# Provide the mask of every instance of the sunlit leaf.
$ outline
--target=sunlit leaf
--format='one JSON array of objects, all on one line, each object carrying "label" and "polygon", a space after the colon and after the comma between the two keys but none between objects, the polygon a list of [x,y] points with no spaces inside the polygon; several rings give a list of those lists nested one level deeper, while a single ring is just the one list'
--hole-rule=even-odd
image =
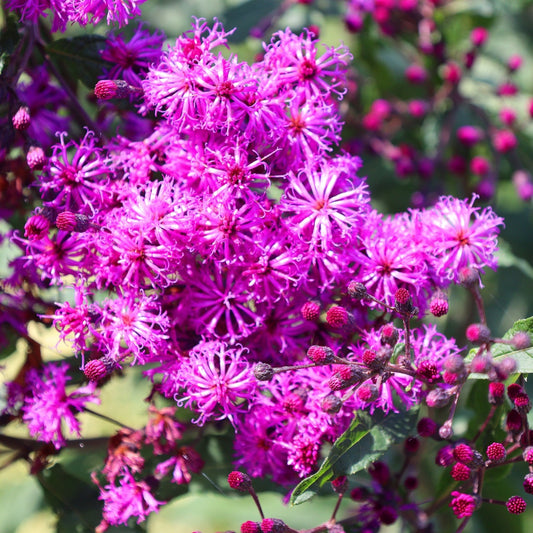
[{"label": "sunlit leaf", "polygon": [[418,409],[411,409],[410,411],[390,412],[386,414],[381,411],[377,411],[371,416],[365,412],[359,412],[347,430],[338,438],[318,472],[300,482],[291,495],[291,505],[297,505],[313,497],[324,484],[341,475],[352,475],[366,468],[389,450],[392,445],[404,439],[413,433],[417,419]]}]

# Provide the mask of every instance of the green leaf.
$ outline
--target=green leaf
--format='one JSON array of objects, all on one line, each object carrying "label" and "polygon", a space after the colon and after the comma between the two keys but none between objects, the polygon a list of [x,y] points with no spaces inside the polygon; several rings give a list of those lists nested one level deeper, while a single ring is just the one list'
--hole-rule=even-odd
[{"label": "green leaf", "polygon": [[37,477],[43,489],[45,498],[58,517],[56,528],[57,533],[84,533],[93,531],[100,521],[101,517],[101,506],[98,502],[98,491],[95,485],[88,483],[66,471],[61,464],[56,464],[51,468],[45,470]]},{"label": "green leaf", "polygon": [[88,88],[93,89],[96,83],[106,67],[110,66],[110,63],[102,59],[100,52],[105,46],[106,38],[99,35],[84,35],[78,37],[58,39],[54,41],[48,46],[47,51],[52,59],[67,67],[70,76],[77,80],[79,80]]},{"label": "green leaf", "polygon": [[[515,374],[526,374],[533,373],[533,346],[525,349],[519,350],[508,344],[497,343],[492,346],[491,350],[494,360],[500,360],[509,356],[517,362],[517,369]],[[531,339],[533,332],[533,316],[525,319],[519,320],[504,334],[503,339],[512,339],[517,332],[524,332],[528,333]],[[469,375],[469,379],[486,379],[487,375],[473,373]],[[473,348],[465,360],[470,362],[479,349]]]},{"label": "green leaf", "polygon": [[9,63],[10,56],[13,52],[20,39],[20,35],[18,29],[17,18],[14,13],[9,13],[6,18],[4,25],[0,31],[0,75],[5,74],[5,70]]},{"label": "green leaf", "polygon": [[496,255],[499,267],[514,267],[521,271],[526,276],[533,280],[533,267],[525,260],[514,255],[509,244],[499,238],[499,249]]},{"label": "green leaf", "polygon": [[394,444],[404,439],[414,431],[418,413],[417,407],[409,411],[391,412],[387,414],[377,410],[371,417],[367,412],[360,411],[352,422],[350,426],[335,442],[328,456],[320,467],[319,471],[300,482],[291,495],[291,505],[297,505],[313,497],[325,483],[341,475],[352,475],[366,468],[384,454]]},{"label": "green leaf", "polygon": [[235,21],[239,21],[238,26],[233,34],[228,37],[228,41],[236,43],[246,40],[250,36],[250,31],[266,18],[273,15],[278,9],[281,4],[281,0],[273,0],[266,2],[263,0],[249,0],[231,7],[224,12],[223,19],[224,25],[227,29],[231,29],[235,25]]}]

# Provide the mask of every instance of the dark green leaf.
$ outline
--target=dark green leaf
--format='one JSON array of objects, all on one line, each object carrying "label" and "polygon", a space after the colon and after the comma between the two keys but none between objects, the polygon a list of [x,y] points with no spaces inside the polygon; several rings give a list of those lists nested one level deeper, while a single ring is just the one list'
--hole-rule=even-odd
[{"label": "dark green leaf", "polygon": [[102,59],[100,52],[105,46],[106,38],[98,35],[85,35],[77,37],[60,39],[54,41],[48,46],[47,51],[51,58],[55,61],[67,67],[69,73],[74,79],[79,80],[89,88],[93,88],[106,67],[111,65]]},{"label": "dark green leaf", "polygon": [[20,35],[18,29],[17,18],[14,13],[9,13],[6,18],[4,26],[0,31],[0,75],[4,74],[6,68],[9,63],[9,59],[20,39]]},{"label": "dark green leaf", "polygon": [[415,408],[407,412],[403,411],[385,414],[381,411],[377,411],[371,416],[365,412],[359,412],[348,429],[335,442],[328,456],[323,463],[318,472],[303,480],[294,490],[291,496],[291,505],[297,505],[313,497],[325,483],[341,475],[352,475],[366,468],[386,452],[394,444],[410,435],[414,430],[417,419],[417,409]]},{"label": "dark green leaf", "polygon": [[96,486],[67,472],[59,463],[50,468],[45,470],[37,477],[43,489],[45,498],[56,514],[58,519],[56,527],[56,532],[83,533],[93,531],[101,519],[101,506],[98,502],[98,490]]},{"label": "dark green leaf", "polygon": [[[490,349],[495,360],[510,357],[517,362],[517,369],[515,373],[526,374],[533,373],[533,347],[521,350],[517,350],[512,346],[507,344],[497,343]],[[503,339],[512,339],[517,332],[525,332],[529,334],[531,339],[533,332],[533,317],[529,317],[518,321],[506,332]],[[469,379],[482,379],[486,378],[486,374],[470,374]],[[470,361],[477,352],[477,348],[470,351],[466,359]]]},{"label": "dark green leaf", "polygon": [[533,267],[525,260],[514,255],[509,244],[499,238],[499,249],[496,254],[499,267],[514,267],[520,270],[523,274],[533,280]]},{"label": "dark green leaf", "polygon": [[226,10],[223,17],[223,21],[227,29],[231,29],[235,25],[235,21],[239,21],[237,29],[228,39],[231,42],[241,42],[248,38],[252,29],[260,24],[259,23],[277,11],[281,3],[281,0],[273,0],[266,2],[263,0],[248,0]]}]

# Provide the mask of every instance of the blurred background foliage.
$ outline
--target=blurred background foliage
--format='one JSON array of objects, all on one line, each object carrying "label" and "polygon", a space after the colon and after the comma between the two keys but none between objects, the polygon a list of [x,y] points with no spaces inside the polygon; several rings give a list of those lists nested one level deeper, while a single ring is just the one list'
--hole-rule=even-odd
[{"label": "blurred background foliage", "polygon": [[[220,18],[227,28],[236,27],[231,49],[242,60],[252,61],[261,50],[260,40],[250,37],[250,29],[259,27],[282,5],[291,4],[266,32],[265,40],[274,30],[290,26],[294,31],[316,24],[324,43],[337,47],[341,40],[351,48],[361,82],[360,111],[367,110],[375,98],[415,97],[416,88],[407,85],[403,76],[411,44],[406,41],[404,50],[368,22],[359,34],[348,33],[342,18],[345,2],[338,0],[317,0],[310,5],[276,0],[148,0],[142,7],[142,18],[148,26],[164,30],[170,43],[190,25],[191,17]],[[526,124],[520,132],[518,155],[525,169],[533,170],[532,142],[533,127],[524,110],[533,95],[533,0],[452,0],[447,6],[440,24],[451,52],[464,53],[472,27],[483,26],[490,30],[490,38],[471,75],[461,82],[460,90],[490,114],[496,114],[501,103],[491,92],[505,77],[504,63],[514,54],[522,55],[524,65],[514,79],[521,92],[508,103],[515,106],[520,120]],[[56,463],[37,478],[28,476],[28,466],[19,462],[0,470],[0,532],[7,533],[83,532],[99,521],[100,508],[96,501],[98,494],[87,473],[101,466],[106,448],[96,439],[93,447],[88,444],[83,454],[68,451],[57,458]],[[531,203],[519,199],[511,182],[512,164],[502,157],[498,170],[498,186],[491,204],[499,215],[505,218],[505,228],[502,232],[501,266],[497,273],[490,272],[484,277],[488,324],[495,335],[502,335],[518,319],[533,315],[533,260]],[[109,531],[136,531],[186,533],[197,531],[208,533],[238,528],[243,521],[257,519],[257,513],[250,499],[230,493],[224,480],[231,469],[231,435],[215,432],[205,436],[203,447],[209,464],[205,477],[196,474],[188,493],[175,500],[137,529],[116,528]],[[386,213],[403,211],[412,205],[412,198],[420,186],[420,180],[398,178],[392,165],[378,156],[366,154],[362,171],[367,177],[375,207]],[[150,390],[137,369],[129,369],[121,379],[116,379],[102,390],[102,406],[96,410],[133,427],[146,424],[145,398]],[[330,495],[290,509],[281,502],[281,494],[265,481],[258,485],[266,514],[284,519],[294,528],[309,528],[327,520],[336,499]],[[484,505],[466,529],[473,533],[504,530],[511,527],[516,533],[532,531],[533,511],[512,517],[498,506]],[[464,325],[475,319],[475,312],[464,291],[457,289],[450,296],[450,314],[439,320],[439,328],[464,343]],[[471,386],[455,426],[457,432],[478,427],[486,410],[486,383],[480,380]],[[493,498],[506,500],[511,494],[520,493],[525,467],[518,467],[510,475],[505,469],[487,480],[486,492]],[[403,141],[429,149],[436,144],[442,124],[432,116],[414,128],[398,132],[398,136],[411,135]],[[450,476],[431,466],[438,443],[427,449],[419,461],[428,461],[428,468],[421,468],[427,501],[437,497],[435,486],[442,490]],[[22,362],[26,345],[20,341],[3,351],[1,380],[13,379]],[[32,335],[49,348],[45,355],[48,360],[71,356],[67,347],[58,345],[54,332],[36,324]],[[116,425],[85,413],[83,421],[84,436],[90,439],[113,435]],[[461,194],[461,182],[447,174],[440,183],[448,194]],[[472,117],[466,107],[455,115],[457,125],[470,123]],[[358,130],[349,123],[344,132],[345,143],[357,138]],[[5,270],[10,251],[5,245],[0,256],[0,268]],[[66,36],[84,35],[88,29],[70,28]],[[449,514],[446,528],[435,531],[452,531],[455,519]],[[168,493],[168,500],[185,489],[175,488]],[[108,27],[99,26],[95,32],[104,36]],[[40,485],[49,489],[45,500]],[[382,531],[398,531],[398,525]]]}]

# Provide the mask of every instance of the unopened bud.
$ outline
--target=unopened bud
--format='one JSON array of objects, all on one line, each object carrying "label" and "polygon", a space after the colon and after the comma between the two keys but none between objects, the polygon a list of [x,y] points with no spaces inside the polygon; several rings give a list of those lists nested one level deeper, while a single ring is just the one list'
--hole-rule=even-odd
[{"label": "unopened bud", "polygon": [[382,345],[388,345],[392,347],[396,345],[399,337],[399,333],[397,329],[391,324],[387,324],[381,329],[380,341]]},{"label": "unopened bud", "polygon": [[312,322],[317,321],[320,315],[320,304],[315,301],[307,301],[301,308],[301,312],[303,319]]},{"label": "unopened bud", "polygon": [[326,346],[313,345],[307,350],[307,355],[310,360],[316,364],[322,365],[331,363],[334,359],[334,353],[332,349]]},{"label": "unopened bud", "polygon": [[115,98],[122,99],[141,92],[142,89],[131,86],[124,80],[102,80],[97,82],[94,91],[97,98],[101,100],[107,100]]},{"label": "unopened bud", "polygon": [[529,333],[525,331],[519,331],[513,336],[512,340],[512,344],[515,349],[520,350],[525,350],[531,346],[531,339]]},{"label": "unopened bud", "polygon": [[432,298],[430,304],[430,312],[436,317],[441,317],[447,314],[449,309],[448,300],[447,296],[443,293],[439,291]]},{"label": "unopened bud", "polygon": [[28,151],[26,158],[27,163],[31,170],[40,170],[43,168],[46,161],[46,157],[42,148],[37,146],[31,146]]},{"label": "unopened bud", "polygon": [[91,225],[89,219],[86,215],[80,214],[76,214],[69,211],[65,211],[58,214],[55,223],[58,229],[65,231],[74,232],[85,232]]},{"label": "unopened bud", "polygon": [[12,121],[14,128],[20,131],[26,130],[30,126],[31,120],[30,112],[28,106],[21,106],[17,111],[13,117]]},{"label": "unopened bud", "polygon": [[483,344],[489,341],[491,337],[491,333],[489,329],[486,325],[482,324],[472,324],[467,327],[466,333],[466,338],[474,344],[479,345]]},{"label": "unopened bud", "polygon": [[86,377],[91,381],[99,382],[103,379],[112,371],[114,367],[114,363],[111,359],[104,357],[99,359],[95,359],[88,361],[83,370]]},{"label": "unopened bud", "polygon": [[254,366],[254,375],[257,380],[262,381],[270,381],[274,375],[274,371],[271,365],[266,363],[260,362]]},{"label": "unopened bud", "polygon": [[430,407],[434,407],[438,408],[443,407],[448,404],[451,398],[451,394],[448,391],[440,389],[434,389],[429,391],[426,397],[426,404]]},{"label": "unopened bud", "polygon": [[413,314],[414,310],[412,301],[411,296],[408,290],[404,288],[401,288],[396,291],[395,296],[395,304],[396,308],[400,313]]},{"label": "unopened bud", "polygon": [[469,267],[462,267],[459,272],[459,281],[461,285],[467,288],[472,288],[479,284],[479,274],[477,270],[473,268]]},{"label": "unopened bud", "polygon": [[246,474],[239,471],[232,471],[228,476],[228,483],[231,488],[243,492],[247,492],[252,488],[252,483],[250,477]]},{"label": "unopened bud", "polygon": [[368,293],[366,288],[364,284],[355,281],[351,281],[348,285],[347,290],[348,294],[353,298],[359,299],[363,299],[367,297]]}]

